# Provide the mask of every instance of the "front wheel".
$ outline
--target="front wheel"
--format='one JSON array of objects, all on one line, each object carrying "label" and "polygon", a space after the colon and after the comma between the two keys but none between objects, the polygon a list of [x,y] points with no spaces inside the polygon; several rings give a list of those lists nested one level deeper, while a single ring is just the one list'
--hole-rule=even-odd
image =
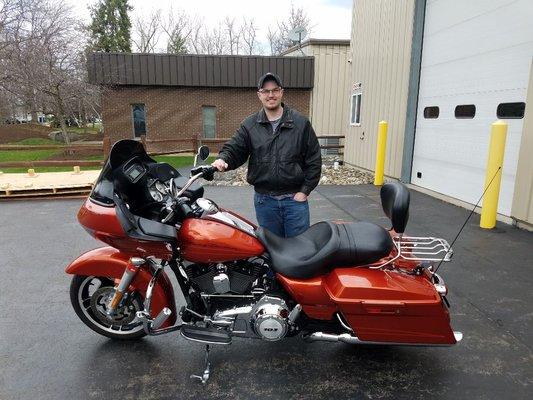
[{"label": "front wheel", "polygon": [[123,299],[119,307],[113,315],[106,314],[108,304],[114,293],[114,282],[111,278],[92,276],[83,276],[75,275],[72,280],[70,288],[70,296],[72,305],[79,318],[91,329],[100,334],[113,339],[126,340],[133,340],[141,338],[146,335],[143,329],[142,323],[136,316],[136,312],[143,310],[142,301],[139,295],[135,293],[131,294]]}]

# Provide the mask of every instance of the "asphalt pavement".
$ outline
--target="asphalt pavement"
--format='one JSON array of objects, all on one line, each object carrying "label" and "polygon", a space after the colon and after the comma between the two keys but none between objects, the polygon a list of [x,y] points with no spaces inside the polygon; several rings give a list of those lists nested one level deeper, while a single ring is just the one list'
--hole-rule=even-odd
[{"label": "asphalt pavement", "polygon": [[[82,200],[41,200],[0,203],[0,248],[2,277],[0,284],[0,399],[260,399],[530,399],[533,389],[533,234],[501,223],[491,232],[479,228],[479,216],[474,215],[454,247],[454,259],[440,270],[450,289],[451,317],[454,330],[463,332],[465,338],[458,345],[448,348],[385,346],[365,346],[320,342],[308,344],[296,338],[273,343],[249,339],[236,339],[231,346],[212,348],[212,377],[205,387],[188,377],[203,370],[203,345],[183,340],[177,333],[143,339],[137,342],[116,342],[100,336],[87,328],[73,312],[69,298],[70,276],[64,273],[65,266],[83,252],[101,245],[83,230],[75,218]],[[320,186],[310,197],[313,223],[325,219],[368,220],[389,228],[380,206],[378,190],[370,185],[356,186]],[[406,234],[439,236],[452,241],[469,211],[412,191],[410,218]],[[253,220],[252,188],[247,187],[207,187],[206,197]]]}]

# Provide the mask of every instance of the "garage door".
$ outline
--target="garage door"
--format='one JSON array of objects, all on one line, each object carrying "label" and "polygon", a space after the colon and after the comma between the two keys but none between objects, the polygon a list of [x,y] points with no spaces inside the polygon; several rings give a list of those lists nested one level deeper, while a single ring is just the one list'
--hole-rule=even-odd
[{"label": "garage door", "polygon": [[533,53],[533,0],[508,1],[482,0],[471,1],[427,0],[416,129],[411,183],[474,204],[483,191],[491,123],[498,119],[498,115],[509,124],[499,206],[498,211],[505,215],[510,215],[523,121],[523,111]]}]

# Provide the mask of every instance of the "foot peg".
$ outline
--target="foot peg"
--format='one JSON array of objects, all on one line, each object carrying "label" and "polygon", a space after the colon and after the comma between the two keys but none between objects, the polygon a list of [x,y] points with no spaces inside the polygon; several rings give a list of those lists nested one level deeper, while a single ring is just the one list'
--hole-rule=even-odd
[{"label": "foot peg", "polygon": [[209,379],[210,375],[210,364],[211,366],[209,359],[209,344],[207,344],[205,350],[205,368],[202,375],[190,375],[191,380],[192,379],[196,379],[200,380],[201,383],[205,385]]},{"label": "foot peg", "polygon": [[229,333],[220,330],[215,328],[209,328],[199,327],[191,325],[183,325],[180,331],[181,335],[186,339],[193,341],[200,342],[208,344],[214,344],[227,345],[231,344],[232,339]]}]

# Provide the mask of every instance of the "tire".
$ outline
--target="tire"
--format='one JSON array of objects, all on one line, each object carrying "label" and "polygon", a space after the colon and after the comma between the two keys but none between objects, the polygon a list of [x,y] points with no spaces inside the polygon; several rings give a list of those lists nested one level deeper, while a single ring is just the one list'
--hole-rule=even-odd
[{"label": "tire", "polygon": [[135,293],[125,300],[125,304],[117,310],[118,312],[114,320],[110,319],[105,313],[106,304],[107,304],[105,296],[113,293],[114,283],[112,279],[104,277],[74,275],[70,288],[70,297],[73,308],[80,319],[90,328],[94,331],[102,335],[112,339],[123,340],[138,340],[146,335],[143,329],[142,322],[138,320],[135,314],[138,311],[143,310],[142,300],[139,295]]}]

